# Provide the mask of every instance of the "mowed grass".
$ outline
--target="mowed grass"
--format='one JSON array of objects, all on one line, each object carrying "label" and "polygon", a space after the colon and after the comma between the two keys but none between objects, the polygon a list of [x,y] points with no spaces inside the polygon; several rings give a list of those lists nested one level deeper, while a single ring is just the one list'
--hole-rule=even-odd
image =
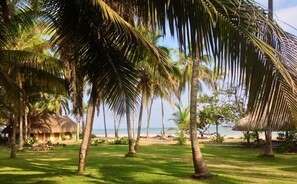
[{"label": "mowed grass", "polygon": [[138,153],[138,157],[133,157],[127,158],[123,156],[127,151],[127,146],[119,145],[106,145],[92,146],[88,156],[87,170],[85,175],[80,175],[76,173],[78,158],[79,145],[69,145],[55,150],[38,152],[34,151],[23,151],[17,153],[17,159],[9,159],[9,149],[4,148],[0,148],[0,183],[18,183],[25,184],[29,183],[52,184],[56,184],[63,183],[67,184],[90,183],[134,183],[149,184],[174,183],[178,184],[193,183],[226,183],[230,184],[237,183],[297,183],[297,154],[277,154],[275,158],[264,158],[259,156],[262,150],[251,148],[246,148],[236,144],[225,143],[221,144],[216,144],[204,143],[202,146],[202,151],[209,167],[214,176],[212,179],[204,180],[195,180],[191,178],[193,171],[190,146],[183,146],[160,144],[156,144],[144,145]]}]

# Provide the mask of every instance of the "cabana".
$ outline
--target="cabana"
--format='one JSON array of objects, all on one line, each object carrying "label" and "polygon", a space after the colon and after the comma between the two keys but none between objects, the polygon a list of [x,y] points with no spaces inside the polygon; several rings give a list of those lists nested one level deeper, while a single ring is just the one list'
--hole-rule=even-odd
[{"label": "cabana", "polygon": [[[76,140],[76,138],[77,124],[70,119],[69,117],[65,116],[46,116],[48,117],[40,118],[35,121],[31,122],[31,124],[28,130],[30,137],[34,137],[35,138],[40,142],[52,141],[55,142],[67,140]],[[8,126],[1,132],[10,134],[11,132],[11,126]],[[19,134],[19,128],[17,128],[15,133]]]}]

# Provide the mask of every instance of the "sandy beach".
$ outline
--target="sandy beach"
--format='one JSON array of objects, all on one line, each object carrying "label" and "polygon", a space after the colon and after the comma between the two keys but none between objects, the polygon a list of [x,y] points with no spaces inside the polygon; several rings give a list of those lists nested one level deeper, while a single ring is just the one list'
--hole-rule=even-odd
[{"label": "sandy beach", "polygon": [[[147,138],[146,139],[146,134],[142,134],[140,140],[142,144],[160,143],[169,144],[176,144],[176,141],[173,140],[175,136],[176,135],[172,134],[167,135],[165,139],[162,139],[160,135],[158,134],[149,134],[151,135]],[[240,137],[240,135],[224,135],[224,142],[242,142],[244,141],[243,137],[243,133]],[[198,138],[200,142],[210,141],[213,136],[209,135],[204,135],[202,139],[199,135]],[[114,140],[115,138],[114,134],[111,134],[110,136],[109,134],[107,139],[110,141]],[[265,134],[263,133],[259,133],[259,138],[265,140]],[[103,139],[105,138],[105,135],[99,134],[95,136]],[[127,134],[120,134],[119,137],[127,137]],[[277,136],[278,135],[274,135],[273,138],[275,140]],[[136,138],[137,134],[136,136],[135,134],[135,140]],[[189,144],[189,141],[188,142]]]}]

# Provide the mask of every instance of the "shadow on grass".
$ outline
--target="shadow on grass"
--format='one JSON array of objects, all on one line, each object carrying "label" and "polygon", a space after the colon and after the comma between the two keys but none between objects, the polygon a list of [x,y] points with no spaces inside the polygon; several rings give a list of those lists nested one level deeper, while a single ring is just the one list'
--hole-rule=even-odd
[{"label": "shadow on grass", "polygon": [[80,183],[141,183],[145,184],[156,183],[211,183],[215,184],[220,183],[255,183],[260,181],[264,178],[270,181],[276,181],[281,179],[285,181],[294,181],[294,174],[290,175],[286,173],[295,173],[297,170],[297,156],[277,155],[272,159],[257,157],[259,154],[259,150],[232,145],[229,150],[227,145],[223,145],[202,144],[202,151],[214,177],[207,180],[195,180],[191,178],[194,170],[192,164],[190,146],[184,146],[155,144],[153,145],[143,145],[137,157],[129,158],[123,156],[129,151],[126,145],[104,145],[92,146],[88,157],[86,175],[79,175],[75,172],[77,168],[79,146],[76,145],[50,151],[42,152],[36,152],[26,151],[18,153],[18,157],[16,160],[8,159],[9,150],[0,150],[0,183],[38,183],[53,184],[60,183],[65,184],[69,183],[73,184]]}]

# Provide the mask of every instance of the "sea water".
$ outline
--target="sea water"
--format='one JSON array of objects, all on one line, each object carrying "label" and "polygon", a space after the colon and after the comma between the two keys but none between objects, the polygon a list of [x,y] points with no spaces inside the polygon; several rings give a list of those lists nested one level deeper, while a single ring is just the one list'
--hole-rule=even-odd
[{"label": "sea water", "polygon": [[[243,133],[240,131],[234,131],[233,132],[232,127],[227,127],[219,126],[219,133],[223,136],[243,136]],[[150,128],[149,130],[149,134],[154,135],[160,135],[162,130],[162,128]],[[216,129],[216,127],[211,125],[205,133],[205,135],[210,135],[215,133]],[[165,131],[167,134],[168,135],[176,135],[174,134],[178,131],[176,130],[172,130],[171,128],[165,127]],[[100,135],[104,135],[105,133],[104,129],[93,129],[93,134]],[[119,135],[127,135],[127,129],[123,128],[124,129],[119,129]],[[107,134],[110,135],[114,135],[114,129],[107,129]],[[141,130],[141,134],[144,135],[146,135],[147,130],[146,128],[142,128]],[[135,129],[135,134],[137,134],[137,129]],[[132,128],[132,132],[133,134],[133,130]],[[198,135],[200,134],[198,131]]]}]

